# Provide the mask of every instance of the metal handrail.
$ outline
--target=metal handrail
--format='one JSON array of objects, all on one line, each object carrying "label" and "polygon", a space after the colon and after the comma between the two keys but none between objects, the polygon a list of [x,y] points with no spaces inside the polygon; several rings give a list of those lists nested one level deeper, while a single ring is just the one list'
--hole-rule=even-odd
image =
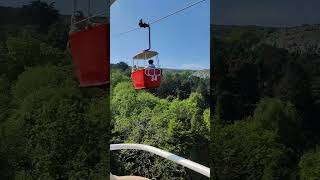
[{"label": "metal handrail", "polygon": [[183,166],[188,168],[205,176],[210,178],[210,168],[206,167],[202,165],[186,159],[176,155],[148,145],[138,144],[112,144],[110,145],[110,149],[111,151],[120,150],[129,150],[127,149],[136,150],[140,150],[149,152],[155,154],[164,158],[172,161]]},{"label": "metal handrail", "polygon": [[[157,78],[161,76],[161,69],[157,68],[146,68],[144,70],[145,75],[149,77],[151,77],[151,81],[157,81]],[[160,73],[156,73],[156,70],[159,69],[160,71]],[[150,70],[153,70],[153,76],[151,73],[150,75]]]}]

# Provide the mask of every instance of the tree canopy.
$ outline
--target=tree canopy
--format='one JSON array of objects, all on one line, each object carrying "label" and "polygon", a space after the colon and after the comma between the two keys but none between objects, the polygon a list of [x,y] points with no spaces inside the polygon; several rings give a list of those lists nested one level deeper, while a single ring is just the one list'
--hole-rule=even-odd
[{"label": "tree canopy", "polygon": [[[212,72],[210,81],[212,89],[213,113],[211,117],[211,139],[210,143],[211,163],[214,178],[219,179],[320,179],[319,171],[316,167],[317,150],[312,150],[320,144],[320,135],[318,130],[320,126],[318,119],[319,113],[319,76],[319,56],[311,51],[299,51],[299,49],[289,49],[279,45],[268,43],[267,39],[275,32],[284,30],[280,28],[273,28],[255,27],[228,27],[220,36],[216,36],[211,39],[212,52]],[[300,29],[294,32],[299,33]]]},{"label": "tree canopy", "polygon": [[[147,144],[176,154],[202,164],[209,166],[208,155],[209,130],[210,130],[209,106],[204,97],[206,92],[202,94],[196,91],[200,81],[206,82],[200,79],[192,79],[191,74],[187,73],[178,73],[174,72],[166,74],[160,88],[156,90],[134,90],[132,83],[125,69],[120,68],[117,64],[112,67],[112,92],[111,101],[112,123],[113,127],[112,132],[112,139],[111,143],[134,143]],[[111,168],[113,173],[121,175],[130,174],[159,179],[207,179],[202,176],[162,158],[148,153],[136,151],[124,151],[120,152],[113,152],[112,164],[118,165]],[[184,94],[183,96],[173,93],[165,87],[176,87],[171,90],[180,89]],[[190,85],[184,86],[186,81]],[[190,90],[191,86],[195,87]]]},{"label": "tree canopy", "polygon": [[[78,87],[78,83],[75,77],[70,54],[65,50],[68,33],[67,25],[55,25],[60,15],[53,5],[42,1],[35,1],[21,8],[7,10],[13,12],[18,20],[7,23],[1,19],[0,26],[0,147],[0,179],[106,179],[109,175],[110,164],[109,151],[110,127],[110,103],[109,90],[103,90],[98,88],[84,89]],[[58,33],[55,29],[61,29]]]}]

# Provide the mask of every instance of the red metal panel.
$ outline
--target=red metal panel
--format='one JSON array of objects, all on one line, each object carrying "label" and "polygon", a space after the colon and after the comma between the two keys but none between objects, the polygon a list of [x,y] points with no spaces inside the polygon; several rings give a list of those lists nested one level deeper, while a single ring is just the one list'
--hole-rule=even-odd
[{"label": "red metal panel", "polygon": [[85,30],[77,32],[71,34],[70,37],[71,52],[75,68],[76,73],[80,83],[81,88],[82,87],[96,86],[103,85],[109,83],[110,79],[109,69],[110,65],[110,28],[110,24],[100,24],[94,27],[90,27]]},{"label": "red metal panel", "polygon": [[141,70],[137,70],[131,73],[133,74],[131,75],[134,88],[137,89],[142,89],[146,88],[145,85],[144,69],[139,69]]},{"label": "red metal panel", "polygon": [[[155,79],[152,80],[152,77],[145,74],[145,69],[142,69],[132,72],[131,78],[132,76],[133,85],[135,89],[149,89],[156,88],[160,87],[161,81],[161,76],[158,76],[155,81]],[[161,74],[161,70],[159,69],[154,69],[156,70],[151,69],[151,71],[155,71],[155,74]],[[150,72],[153,74],[154,74],[154,72]]]},{"label": "red metal panel", "polygon": [[[151,76],[143,75],[145,76],[146,86],[149,89],[156,88],[160,87],[161,81],[161,76],[157,76],[155,81],[155,79],[153,79],[153,81]],[[150,74],[160,75],[161,74],[161,70],[159,69],[150,69]],[[156,72],[151,72],[154,71]]]}]

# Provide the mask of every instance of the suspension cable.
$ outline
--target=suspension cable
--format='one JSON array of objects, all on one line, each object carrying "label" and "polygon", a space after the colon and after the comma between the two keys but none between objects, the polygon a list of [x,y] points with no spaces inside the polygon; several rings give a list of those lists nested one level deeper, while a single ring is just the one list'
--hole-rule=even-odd
[{"label": "suspension cable", "polygon": [[73,25],[83,22],[88,21],[88,19],[92,19],[92,18],[104,15],[107,15],[107,12],[106,11],[102,11],[94,15],[90,16],[89,16],[86,18],[82,20],[78,21],[72,24],[75,24]]},{"label": "suspension cable", "polygon": [[[187,6],[182,8],[167,15],[162,17],[155,20],[148,24],[151,24],[149,25],[157,23],[165,19],[178,13],[190,8],[203,2],[207,0],[201,0],[196,2],[195,2]],[[135,27],[137,28],[133,28],[129,30],[118,34],[119,35],[123,35],[131,32],[140,29],[140,27]]]},{"label": "suspension cable", "polygon": [[162,20],[174,15],[187,9],[192,7],[205,1],[207,0],[201,0],[199,1],[194,3],[181,9],[174,12],[158,19],[153,21],[154,22],[149,23],[151,24],[154,24]]}]

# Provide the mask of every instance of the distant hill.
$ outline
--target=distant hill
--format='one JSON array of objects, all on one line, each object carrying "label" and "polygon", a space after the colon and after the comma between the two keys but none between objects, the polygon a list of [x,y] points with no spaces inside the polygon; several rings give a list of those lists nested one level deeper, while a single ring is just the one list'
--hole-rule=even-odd
[{"label": "distant hill", "polygon": [[170,73],[174,73],[189,72],[194,72],[194,70],[182,69],[174,69],[166,68],[162,68],[163,72]]},{"label": "distant hill", "polygon": [[318,58],[312,59],[312,67],[310,80],[311,88],[312,95],[314,99],[318,99],[315,103],[320,105],[320,57],[320,24],[313,24],[311,25],[304,25],[293,27],[282,27],[277,28],[273,27],[245,26],[234,26],[216,25],[212,25],[213,35],[215,38],[228,39],[233,32],[249,31],[253,31],[259,34],[260,43],[264,43],[280,48],[285,49],[292,53],[296,53],[304,55],[305,53],[312,54],[318,56]]},{"label": "distant hill", "polygon": [[292,52],[304,53],[308,51],[309,52],[316,53],[314,54],[320,55],[320,25],[304,25],[302,26],[286,28],[280,28],[276,31],[268,36],[265,40],[266,43],[277,46],[277,47],[286,49]]},{"label": "distant hill", "polygon": [[21,17],[21,8],[6,7],[0,6],[0,25],[5,24],[19,24],[23,23],[23,19]]},{"label": "distant hill", "polygon": [[177,69],[171,69],[163,68],[163,72],[164,74],[167,73],[179,73],[188,72],[192,74],[192,76],[195,76],[201,78],[209,78],[210,76],[210,71],[209,69],[203,70],[193,70]]},{"label": "distant hill", "polygon": [[199,70],[194,72],[193,75],[194,76],[201,78],[208,79],[206,78],[210,78],[210,70],[208,69],[204,70]]},{"label": "distant hill", "polygon": [[299,52],[297,53],[311,52],[320,55],[320,24],[315,24],[311,25],[304,25],[293,27],[271,27],[249,26],[212,25],[213,37],[220,38],[227,38],[232,32],[247,31],[253,31],[259,33],[259,37],[261,37],[261,42],[268,44],[273,45],[277,47],[286,49],[291,52]]},{"label": "distant hill", "polygon": [[211,24],[211,29],[213,33],[213,37],[223,38],[228,37],[231,33],[235,32],[244,31],[253,31],[260,32],[271,33],[277,30],[275,29],[277,28],[269,27],[264,27],[251,25],[246,26],[228,25],[217,25],[213,24],[212,26]]}]

